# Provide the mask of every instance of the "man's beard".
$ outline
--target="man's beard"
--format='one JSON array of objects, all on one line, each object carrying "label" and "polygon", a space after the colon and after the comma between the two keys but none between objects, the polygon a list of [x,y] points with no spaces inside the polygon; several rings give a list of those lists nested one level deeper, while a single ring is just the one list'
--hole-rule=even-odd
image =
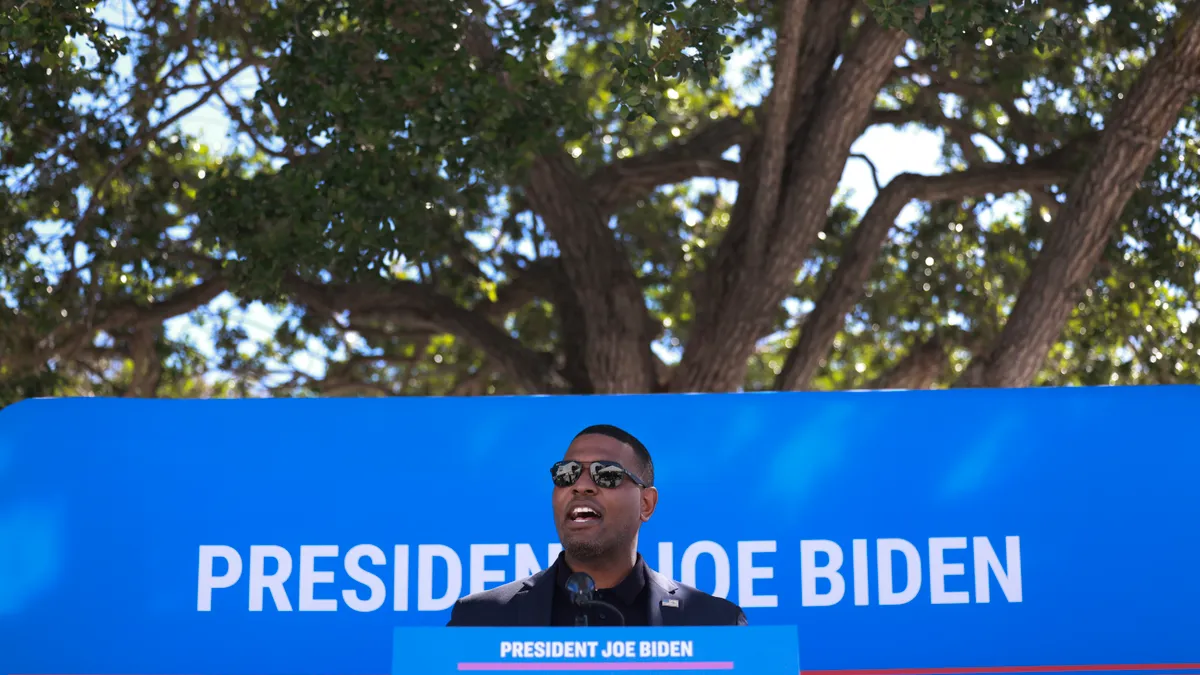
[{"label": "man's beard", "polygon": [[569,540],[563,542],[564,551],[573,558],[580,561],[592,561],[604,558],[611,550],[613,546],[605,546],[604,543],[597,540]]},{"label": "man's beard", "polygon": [[622,547],[622,542],[632,540],[631,533],[611,533],[607,535],[589,539],[582,538],[572,539],[568,537],[561,537],[561,542],[566,553],[576,560],[581,561],[597,561],[610,557]]}]

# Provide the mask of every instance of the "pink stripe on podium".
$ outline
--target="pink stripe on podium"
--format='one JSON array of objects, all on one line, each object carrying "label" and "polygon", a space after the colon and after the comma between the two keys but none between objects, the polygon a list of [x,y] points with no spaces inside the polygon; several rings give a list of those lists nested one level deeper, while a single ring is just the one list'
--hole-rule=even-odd
[{"label": "pink stripe on podium", "polygon": [[595,671],[714,671],[733,670],[733,662],[708,661],[710,662],[623,662],[601,663],[537,662],[520,663],[516,662],[463,662],[458,664],[458,671],[493,672],[572,672]]},{"label": "pink stripe on podium", "polygon": [[[1200,662],[1191,663],[1061,665],[1041,665],[909,668],[802,670],[797,675],[1076,675],[1086,673],[1148,672],[1163,675],[1178,675],[1191,671],[1200,672]],[[668,662],[664,663],[632,662],[605,664],[542,663],[467,663],[458,663],[459,671],[496,672],[542,671],[547,672],[613,670],[642,671],[661,670],[701,670],[716,671],[733,669],[733,662]],[[52,675],[49,673],[25,673],[11,675]],[[158,673],[158,675],[190,675],[185,673]],[[131,672],[127,675],[151,675]]]}]

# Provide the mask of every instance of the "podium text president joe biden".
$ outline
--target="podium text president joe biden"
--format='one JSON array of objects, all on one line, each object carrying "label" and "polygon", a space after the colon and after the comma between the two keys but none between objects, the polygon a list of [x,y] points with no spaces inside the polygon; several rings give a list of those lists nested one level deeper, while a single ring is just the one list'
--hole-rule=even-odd
[{"label": "podium text president joe biden", "polygon": [[594,579],[597,590],[593,598],[619,609],[627,626],[746,625],[746,616],[736,604],[673,581],[649,568],[638,551],[639,527],[653,515],[658,501],[652,458],[642,443],[626,431],[608,424],[585,428],[572,440],[563,459],[551,467],[553,515],[563,551],[551,566],[527,578],[464,597],[454,604],[448,626],[576,626],[578,613],[586,610],[588,626],[620,625],[621,620],[605,609],[582,609],[574,605],[565,585],[572,572],[585,572]]}]

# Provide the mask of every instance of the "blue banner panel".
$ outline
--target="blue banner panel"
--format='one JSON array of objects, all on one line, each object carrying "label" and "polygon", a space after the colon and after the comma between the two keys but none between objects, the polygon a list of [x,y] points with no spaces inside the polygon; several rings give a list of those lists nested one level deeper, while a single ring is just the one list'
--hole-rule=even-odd
[{"label": "blue banner panel", "polygon": [[551,516],[550,469],[578,430],[595,423],[619,424],[642,438],[654,455],[660,501],[639,542],[647,562],[663,574],[740,603],[753,626],[796,625],[804,671],[854,671],[841,675],[1018,672],[1200,672],[1200,486],[1196,425],[1200,389],[1193,387],[586,397],[180,401],[35,400],[0,410],[0,675],[384,675],[390,671],[394,628],[444,625],[455,598],[528,575],[548,565],[559,551]]},{"label": "blue banner panel", "polygon": [[623,674],[628,673],[752,673],[756,675],[797,675],[798,666],[797,628],[788,626],[738,627],[671,627],[643,628],[396,628],[395,635],[392,675],[448,675],[462,673],[538,672]]}]

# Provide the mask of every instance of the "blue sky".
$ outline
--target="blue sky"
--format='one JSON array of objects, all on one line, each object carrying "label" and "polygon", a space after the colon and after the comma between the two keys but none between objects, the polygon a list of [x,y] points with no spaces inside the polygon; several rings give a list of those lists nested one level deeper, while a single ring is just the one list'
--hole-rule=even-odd
[{"label": "blue sky", "polygon": [[[878,169],[880,183],[885,184],[898,174],[904,172],[935,174],[945,172],[941,159],[942,135],[915,129],[898,130],[890,127],[872,127],[855,144],[852,151],[869,157]],[[179,129],[221,155],[238,143],[250,148],[248,140],[237,138],[222,103],[215,98],[183,118]],[[866,162],[852,158],[845,168],[839,188],[848,198],[849,203],[861,213],[871,204],[877,192]],[[728,79],[740,103],[756,104],[769,83],[769,73],[763,70],[748,78],[742,72],[752,55],[748,50],[735,55]],[[235,315],[253,341],[268,340],[282,319],[261,305],[255,304]],[[166,326],[172,337],[187,337],[204,352],[212,354],[212,342],[208,331],[197,327],[190,316],[171,319]],[[291,365],[308,374],[319,377],[324,371],[324,350],[313,340],[309,353],[294,360]],[[117,25],[128,25],[128,19],[135,15],[124,0],[112,0],[99,11],[99,15]],[[256,85],[254,77],[249,74],[231,81],[224,91],[231,100],[252,94]],[[730,200],[736,196],[736,184],[724,181],[714,186],[714,180],[695,180],[697,187],[711,189],[718,186]],[[193,103],[196,95],[189,92],[176,97],[171,103],[168,115]],[[233,307],[236,303],[232,296],[225,294],[213,302],[212,307]],[[915,205],[910,205],[901,216],[901,221],[914,219],[918,210]],[[678,353],[658,348],[660,355],[670,363],[678,358]],[[980,144],[999,160],[999,150],[990,147],[990,141],[980,138]],[[794,314],[807,309],[794,302],[790,308]],[[996,208],[1007,210],[1011,201],[1002,203]]]}]

